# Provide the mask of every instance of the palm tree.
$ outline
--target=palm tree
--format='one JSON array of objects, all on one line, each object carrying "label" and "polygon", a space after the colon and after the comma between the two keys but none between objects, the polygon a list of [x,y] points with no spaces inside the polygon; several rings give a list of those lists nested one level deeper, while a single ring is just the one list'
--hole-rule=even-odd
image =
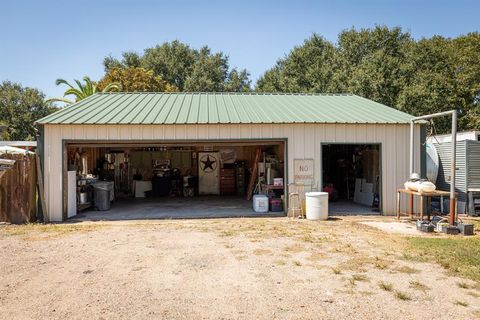
[{"label": "palm tree", "polygon": [[[63,84],[67,85],[69,88],[65,92],[63,98],[56,98],[48,99],[47,102],[63,102],[69,105],[84,99],[98,92],[97,87],[97,83],[93,81],[86,75],[83,79],[86,84],[82,84],[79,80],[74,80],[78,87],[77,89],[67,81],[63,79],[57,79],[55,83],[57,86]],[[121,91],[121,84],[116,82],[108,84],[103,90],[99,92]],[[66,98],[64,97],[71,95],[75,97],[75,101]]]}]

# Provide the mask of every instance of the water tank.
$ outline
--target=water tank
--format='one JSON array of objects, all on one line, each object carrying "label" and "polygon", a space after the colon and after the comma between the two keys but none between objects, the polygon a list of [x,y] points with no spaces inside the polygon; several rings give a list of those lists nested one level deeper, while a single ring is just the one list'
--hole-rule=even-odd
[{"label": "water tank", "polygon": [[328,220],[328,192],[308,192],[305,194],[306,200],[306,218],[309,220]]}]

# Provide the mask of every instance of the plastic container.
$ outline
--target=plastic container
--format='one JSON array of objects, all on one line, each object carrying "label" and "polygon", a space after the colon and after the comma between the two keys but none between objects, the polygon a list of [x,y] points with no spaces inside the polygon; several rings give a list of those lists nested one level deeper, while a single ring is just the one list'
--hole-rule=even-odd
[{"label": "plastic container", "polygon": [[97,184],[94,185],[94,205],[97,210],[101,211],[105,211],[110,209],[110,195],[111,193],[108,186],[103,185],[97,186]]},{"label": "plastic container", "polygon": [[270,211],[275,212],[281,212],[283,211],[283,207],[282,200],[279,198],[270,198]]},{"label": "plastic container", "polygon": [[309,220],[328,220],[328,192],[308,192],[305,194],[306,202],[306,218]]},{"label": "plastic container", "polygon": [[264,213],[268,212],[269,208],[269,200],[267,196],[258,194],[253,196],[253,210],[258,213]]},{"label": "plastic container", "polygon": [[94,188],[99,188],[106,189],[110,191],[110,201],[114,201],[114,182],[112,181],[97,181],[94,185],[93,184]]},{"label": "plastic container", "polygon": [[472,224],[466,224],[462,222],[459,222],[457,226],[462,234],[465,235],[474,235],[474,225]]}]

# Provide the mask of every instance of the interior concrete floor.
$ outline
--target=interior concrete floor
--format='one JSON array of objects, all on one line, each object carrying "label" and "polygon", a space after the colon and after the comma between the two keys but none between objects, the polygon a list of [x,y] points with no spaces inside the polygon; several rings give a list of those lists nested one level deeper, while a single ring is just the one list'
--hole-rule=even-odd
[{"label": "interior concrete floor", "polygon": [[189,198],[171,198],[167,197],[159,198],[125,198],[116,200],[108,211],[97,211],[90,209],[84,211],[69,219],[71,221],[77,220],[82,221],[103,221],[157,219],[174,219],[197,218],[216,218],[239,217],[270,217],[285,216],[284,212],[279,212],[257,213],[253,211],[252,204],[252,200],[247,200],[243,197],[233,196],[200,196]]}]

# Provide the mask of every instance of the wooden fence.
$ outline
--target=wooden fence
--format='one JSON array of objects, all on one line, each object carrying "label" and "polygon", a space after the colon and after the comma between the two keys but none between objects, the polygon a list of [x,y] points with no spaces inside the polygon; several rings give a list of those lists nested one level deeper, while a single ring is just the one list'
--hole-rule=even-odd
[{"label": "wooden fence", "polygon": [[36,163],[35,155],[1,155],[0,159],[15,160],[15,162],[9,161],[3,161],[4,164],[8,162],[12,164],[0,166],[0,222],[23,223],[32,222],[36,220],[37,194],[37,190],[36,186],[37,180]]}]

